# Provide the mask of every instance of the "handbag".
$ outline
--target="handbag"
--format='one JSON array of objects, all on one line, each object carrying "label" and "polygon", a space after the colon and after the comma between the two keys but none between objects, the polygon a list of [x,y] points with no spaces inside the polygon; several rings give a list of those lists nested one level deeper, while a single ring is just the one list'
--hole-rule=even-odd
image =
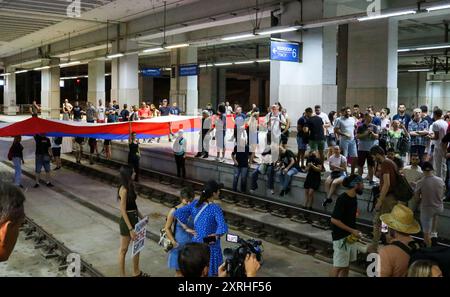
[{"label": "handbag", "polygon": [[[165,252],[168,252],[174,248],[172,241],[168,238],[167,233],[164,227],[160,230],[160,238],[158,244],[158,245],[162,246]],[[176,230],[176,225],[178,221],[178,219],[175,219],[174,227],[174,231]],[[175,208],[174,208],[175,210],[177,209]],[[174,233],[175,235],[175,232],[173,232]]]},{"label": "handbag", "polygon": [[330,175],[331,178],[334,179],[340,178],[342,174],[340,171],[332,171]]}]

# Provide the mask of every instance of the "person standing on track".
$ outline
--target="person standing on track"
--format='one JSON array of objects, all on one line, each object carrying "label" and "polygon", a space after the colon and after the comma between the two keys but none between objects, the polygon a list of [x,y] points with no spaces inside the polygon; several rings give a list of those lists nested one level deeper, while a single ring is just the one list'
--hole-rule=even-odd
[{"label": "person standing on track", "polygon": [[130,134],[129,141],[129,145],[128,164],[134,169],[135,177],[134,179],[137,183],[139,180],[139,176],[140,170],[139,166],[140,158],[139,139],[136,139],[136,134],[137,133],[133,132]]},{"label": "person standing on track", "polygon": [[186,177],[186,170],[185,166],[186,152],[186,147],[187,145],[186,140],[183,135],[184,131],[179,129],[177,138],[174,140],[173,147],[174,156],[176,164],[177,170],[177,177],[182,177],[184,180]]},{"label": "person standing on track", "polygon": [[14,139],[13,143],[10,149],[10,154],[9,152],[12,161],[14,165],[15,174],[14,177],[14,184],[19,187],[23,189],[23,185],[21,184],[22,170],[22,164],[24,164],[23,153],[24,148],[22,144],[21,143],[21,136],[19,135],[20,136],[15,136]]},{"label": "person standing on track", "polygon": [[51,171],[50,164],[51,158],[53,157],[51,149],[51,143],[49,138],[44,134],[36,135],[34,137],[36,143],[35,166],[35,184],[34,188],[38,188],[39,186],[40,175],[42,167],[44,167],[46,174],[46,180],[47,178],[46,185],[49,187],[53,187],[53,185],[50,181],[50,169]]},{"label": "person standing on track", "polygon": [[[118,190],[118,199],[120,202],[120,207],[121,217],[119,223],[121,239],[119,254],[119,268],[120,276],[122,277],[126,276],[125,265],[125,258],[131,241],[136,239],[135,226],[139,221],[139,220],[144,218],[138,209],[136,202],[137,196],[132,178],[133,170],[130,166],[123,166],[120,170],[120,174],[121,184]],[[147,277],[149,275],[141,271],[139,265],[139,253],[133,257],[133,276],[138,277]]]}]

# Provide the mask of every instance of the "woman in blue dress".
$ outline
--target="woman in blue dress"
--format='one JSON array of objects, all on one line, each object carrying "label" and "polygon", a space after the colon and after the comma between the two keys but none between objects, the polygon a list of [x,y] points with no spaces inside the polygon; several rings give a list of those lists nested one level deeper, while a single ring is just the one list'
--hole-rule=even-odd
[{"label": "woman in blue dress", "polygon": [[218,199],[222,185],[213,180],[209,180],[206,184],[199,199],[195,199],[192,203],[176,210],[173,216],[185,225],[190,217],[194,218],[194,229],[196,233],[193,238],[193,242],[205,243],[209,244],[210,250],[210,255],[209,276],[217,276],[219,267],[223,263],[223,259],[220,238],[223,235],[228,232],[228,227],[225,221],[221,207],[217,204],[213,203],[213,199]]},{"label": "woman in blue dress", "polygon": [[194,191],[190,188],[183,188],[180,193],[180,197],[181,203],[169,211],[166,222],[165,229],[168,239],[173,243],[173,248],[169,251],[168,258],[168,268],[176,271],[176,276],[182,276],[179,270],[178,259],[179,252],[187,242],[188,243],[192,242],[192,238],[195,234],[193,227],[192,218],[188,218],[187,224],[183,224],[178,220],[174,218],[174,212],[178,209],[187,205],[193,201],[194,195]]}]

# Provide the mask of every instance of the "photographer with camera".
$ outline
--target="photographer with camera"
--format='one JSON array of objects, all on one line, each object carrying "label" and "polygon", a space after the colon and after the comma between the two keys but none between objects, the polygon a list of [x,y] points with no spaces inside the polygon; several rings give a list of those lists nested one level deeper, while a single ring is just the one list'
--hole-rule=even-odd
[{"label": "photographer with camera", "polygon": [[244,240],[236,235],[227,234],[227,241],[237,243],[240,245],[235,249],[227,248],[224,251],[225,261],[219,268],[219,277],[256,277],[256,273],[260,268],[262,261],[262,242],[254,239]]}]

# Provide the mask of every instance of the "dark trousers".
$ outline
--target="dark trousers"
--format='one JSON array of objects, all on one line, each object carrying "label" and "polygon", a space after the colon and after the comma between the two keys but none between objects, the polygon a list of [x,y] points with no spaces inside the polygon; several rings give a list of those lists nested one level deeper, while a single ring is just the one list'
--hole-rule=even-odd
[{"label": "dark trousers", "polygon": [[250,168],[246,167],[236,167],[234,168],[233,187],[233,191],[237,193],[237,189],[239,178],[241,179],[241,192],[244,193],[246,192],[247,181],[248,169]]},{"label": "dark trousers", "polygon": [[425,146],[417,145],[412,145],[410,149],[410,154],[416,154],[418,155],[420,160],[420,164],[422,164],[425,151]]},{"label": "dark trousers", "polygon": [[[267,165],[267,168],[265,174],[267,174],[268,178],[267,183],[267,187],[271,190],[275,189],[274,188],[274,177],[275,179],[274,169],[272,165]],[[257,169],[252,173],[251,178],[251,188],[252,190],[256,190],[258,187],[257,183],[259,175],[260,173],[261,175],[260,169],[261,165],[259,165]]]},{"label": "dark trousers", "polygon": [[185,178],[186,176],[185,161],[184,154],[182,155],[173,155],[175,156],[175,160],[177,168],[177,176],[180,177]]},{"label": "dark trousers", "polygon": [[130,158],[128,161],[128,163],[133,169],[135,173],[135,181],[139,181],[140,168],[139,167],[140,160],[137,158]]}]

